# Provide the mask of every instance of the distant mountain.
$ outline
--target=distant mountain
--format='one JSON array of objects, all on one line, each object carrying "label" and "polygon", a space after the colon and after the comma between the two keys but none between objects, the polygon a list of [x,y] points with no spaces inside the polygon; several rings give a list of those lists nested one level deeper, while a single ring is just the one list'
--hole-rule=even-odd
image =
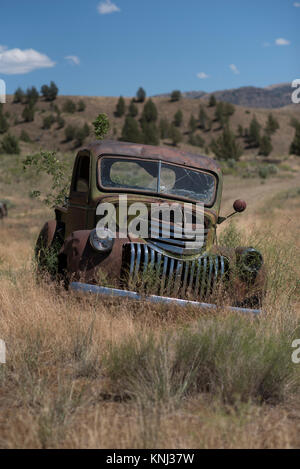
[{"label": "distant mountain", "polygon": [[[201,98],[208,99],[211,94],[214,94],[217,100],[231,103],[237,105],[254,108],[267,108],[267,109],[284,107],[291,104],[291,95],[293,90],[290,83],[283,83],[281,84],[272,85],[264,88],[254,87],[251,86],[212,92],[214,93],[206,93],[203,91],[191,91],[182,93],[185,98],[193,99],[197,99]],[[170,96],[170,94],[158,95],[164,97]]]}]

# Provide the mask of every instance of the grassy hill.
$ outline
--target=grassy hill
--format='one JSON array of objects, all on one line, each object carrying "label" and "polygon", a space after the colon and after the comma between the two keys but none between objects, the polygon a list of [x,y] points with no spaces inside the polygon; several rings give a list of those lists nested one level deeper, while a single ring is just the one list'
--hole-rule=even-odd
[{"label": "grassy hill", "polygon": [[[22,117],[22,113],[25,105],[19,103],[14,105],[12,96],[8,96],[7,102],[3,107],[3,112],[7,117],[10,126],[9,132],[19,138],[24,130],[30,138],[30,142],[20,142],[22,153],[37,151],[41,148],[66,152],[74,150],[74,141],[66,142],[65,129],[68,125],[83,126],[86,122],[90,125],[99,113],[107,113],[112,127],[107,137],[116,139],[120,138],[125,117],[117,118],[114,114],[118,98],[108,97],[58,96],[56,100],[52,103],[47,102],[40,98],[35,107],[36,109],[34,121],[26,123]],[[183,136],[183,140],[178,147],[197,153],[209,153],[207,146],[222,133],[219,123],[214,121],[215,107],[208,107],[207,99],[190,99],[184,98],[177,102],[171,102],[168,97],[154,97],[153,100],[158,110],[158,123],[161,118],[165,118],[171,123],[176,112],[181,109],[183,116],[183,124],[179,129]],[[278,120],[280,128],[272,137],[273,150],[269,158],[283,157],[288,155],[290,145],[294,135],[294,129],[289,125],[292,117],[300,119],[300,109],[296,106],[288,106],[284,108],[272,109],[272,114]],[[248,128],[252,118],[255,114],[260,124],[265,127],[270,110],[261,108],[251,109],[241,106],[235,106],[235,113],[230,119],[230,126],[237,136],[239,124],[244,128]],[[198,128],[196,131],[204,140],[203,148],[188,145],[189,130],[188,125],[191,114],[198,118],[200,104],[204,107],[206,113],[212,121],[212,130],[204,131]],[[57,117],[57,108],[65,122],[64,127],[59,129],[56,122],[48,129],[43,129],[43,121],[45,117],[52,115]],[[67,99],[71,99],[76,105],[82,100],[85,104],[85,110],[81,112],[67,113],[62,110]],[[243,138],[238,138],[244,150],[245,157],[254,157],[259,152],[255,149],[248,149]],[[140,118],[144,104],[136,103],[138,110],[138,115],[136,119]],[[125,98],[127,109],[132,98]],[[162,140],[160,144],[170,144],[169,140]],[[93,140],[92,131],[87,140]]]}]

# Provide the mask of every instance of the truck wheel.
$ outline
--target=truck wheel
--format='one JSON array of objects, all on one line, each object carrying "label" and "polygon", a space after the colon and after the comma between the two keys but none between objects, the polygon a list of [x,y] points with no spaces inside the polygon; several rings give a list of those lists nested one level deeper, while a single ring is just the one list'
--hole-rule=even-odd
[{"label": "truck wheel", "polygon": [[63,223],[57,222],[53,220],[45,224],[38,237],[35,248],[35,257],[37,268],[37,272],[41,275],[45,274],[50,275],[51,279],[58,280],[61,276],[58,254],[63,244],[65,227]]}]

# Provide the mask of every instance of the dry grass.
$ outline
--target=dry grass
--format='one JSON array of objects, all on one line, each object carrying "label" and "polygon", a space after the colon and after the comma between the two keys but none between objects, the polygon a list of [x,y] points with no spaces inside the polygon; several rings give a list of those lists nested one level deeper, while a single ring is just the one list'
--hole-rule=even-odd
[{"label": "dry grass", "polygon": [[[228,244],[244,242],[254,244],[262,249],[269,267],[269,288],[262,318],[258,320],[225,314],[222,310],[213,316],[190,310],[181,310],[116,300],[103,301],[75,296],[44,280],[37,283],[32,264],[33,245],[43,221],[52,216],[37,202],[27,198],[28,183],[20,179],[17,193],[14,185],[4,185],[5,196],[12,204],[7,219],[1,224],[0,265],[0,337],[7,343],[7,364],[0,366],[0,448],[292,448],[299,447],[300,413],[299,391],[300,365],[293,365],[290,360],[292,339],[299,334],[300,307],[299,302],[299,243],[300,197],[288,197],[288,206],[283,201],[291,181],[281,181],[276,188],[274,181],[267,181],[263,188],[263,198],[255,201],[253,183],[246,189],[244,181],[235,180],[236,197],[240,188],[247,201],[247,191],[253,204],[248,213],[236,218],[236,229],[225,227],[222,235]],[[225,189],[225,209],[233,188]]]}]

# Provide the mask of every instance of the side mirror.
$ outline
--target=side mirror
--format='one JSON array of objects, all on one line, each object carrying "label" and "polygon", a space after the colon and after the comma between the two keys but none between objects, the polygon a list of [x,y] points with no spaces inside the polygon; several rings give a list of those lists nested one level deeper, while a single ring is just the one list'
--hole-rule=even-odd
[{"label": "side mirror", "polygon": [[226,217],[219,217],[217,223],[220,224],[227,220],[227,219],[231,217],[237,213],[241,213],[242,212],[246,209],[247,205],[245,201],[244,200],[236,199],[233,205],[234,212],[229,215]]}]

